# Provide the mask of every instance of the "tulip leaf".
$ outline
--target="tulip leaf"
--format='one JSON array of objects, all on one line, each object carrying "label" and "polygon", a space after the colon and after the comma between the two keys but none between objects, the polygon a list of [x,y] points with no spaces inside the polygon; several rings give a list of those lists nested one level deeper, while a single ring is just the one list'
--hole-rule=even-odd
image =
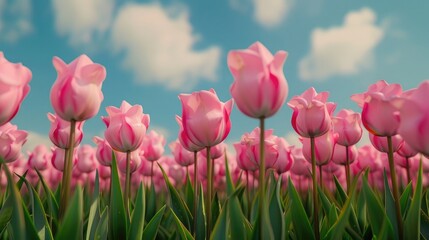
[{"label": "tulip leaf", "polygon": [[72,199],[69,206],[67,207],[64,219],[60,222],[59,229],[56,235],[55,239],[83,239],[83,200],[82,191],[79,186],[76,189]]},{"label": "tulip leaf", "polygon": [[116,157],[112,150],[111,180],[111,186],[109,212],[109,221],[110,225],[109,229],[110,233],[112,239],[127,239],[127,219],[128,217],[125,211],[125,209],[118,171]]},{"label": "tulip leaf", "polygon": [[227,225],[228,218],[228,208],[229,202],[230,201],[226,200],[221,211],[219,216],[214,226],[210,240],[220,240],[229,239],[227,238],[228,224]]},{"label": "tulip leaf", "polygon": [[156,238],[158,231],[159,225],[161,221],[165,211],[166,205],[165,205],[158,210],[158,211],[152,218],[146,226],[143,231],[143,235],[142,239],[149,240],[153,240]]},{"label": "tulip leaf", "polygon": [[153,184],[151,184],[149,188],[144,192],[148,193],[146,195],[146,211],[145,218],[146,222],[150,221],[152,218],[156,213],[156,209],[157,209],[156,205],[157,199],[157,195]]},{"label": "tulip leaf", "polygon": [[404,222],[404,230],[405,236],[409,239],[418,239],[420,236],[420,226],[421,220],[420,213],[422,198],[422,159],[420,162],[417,183],[414,195],[408,212]]},{"label": "tulip leaf", "polygon": [[[196,226],[195,231],[195,238],[198,239],[204,239],[206,234],[206,225],[205,218],[206,218],[205,214],[204,197],[201,193],[198,199],[197,218]],[[203,191],[203,188],[201,184],[200,186],[200,193],[204,192]]]},{"label": "tulip leaf", "polygon": [[[184,193],[185,198],[185,202],[189,210],[190,209],[194,209],[194,201],[197,201],[195,200],[194,199],[194,190],[192,186],[191,181],[189,177],[189,174],[186,175],[185,190],[185,195]],[[192,214],[194,214],[193,212],[192,210]],[[192,222],[191,224],[193,224]]]},{"label": "tulip leaf", "polygon": [[[50,217],[50,222],[51,228],[53,224],[52,223],[53,221],[56,225],[57,223],[59,209],[59,206],[57,201],[53,193],[49,187],[48,186],[41,173],[36,169],[35,169],[43,188],[48,206],[48,212],[46,212]],[[25,178],[25,174],[23,177]]]},{"label": "tulip leaf", "polygon": [[384,186],[385,198],[384,196],[385,204],[385,210],[388,217],[391,223],[395,233],[394,235],[396,240],[398,235],[398,230],[397,225],[398,227],[396,216],[395,202],[388,181],[387,176],[385,170],[383,173],[384,182]]},{"label": "tulip leaf", "polygon": [[411,202],[412,184],[413,183],[409,183],[403,192],[400,198],[400,202],[401,210],[402,215],[405,216],[409,208]]},{"label": "tulip leaf", "polygon": [[334,174],[334,180],[336,187],[336,193],[337,193],[339,197],[337,199],[340,203],[341,206],[343,206],[345,202],[346,202],[348,198],[347,194],[344,190],[342,186],[339,182],[336,176]]},{"label": "tulip leaf", "polygon": [[94,188],[89,212],[88,221],[86,232],[86,240],[93,239],[94,239],[95,232],[100,219],[99,206],[99,179],[98,170],[96,170],[96,174],[95,179]]},{"label": "tulip leaf", "polygon": [[180,239],[192,240],[193,238],[191,234],[186,228],[183,224],[178,218],[174,212],[175,211],[171,211],[171,213],[173,217],[174,222],[176,225],[177,232],[179,233]]},{"label": "tulip leaf", "polygon": [[109,209],[106,205],[106,207],[101,214],[99,221],[95,230],[94,236],[95,237],[90,239],[105,240],[108,238],[108,230],[109,222],[108,224],[109,213]]},{"label": "tulip leaf", "polygon": [[298,194],[291,180],[289,178],[288,187],[291,204],[291,210],[290,210],[292,217],[292,222],[294,229],[295,234],[298,239],[315,239],[314,232],[309,220],[302,203]]},{"label": "tulip leaf", "polygon": [[[275,188],[272,194],[269,205],[269,213],[271,225],[273,230],[274,238],[275,239],[284,239],[283,234],[284,236],[284,226],[283,209],[282,202],[280,194],[281,190],[281,177],[279,177],[275,186]],[[274,178],[272,180],[274,183]]]},{"label": "tulip leaf", "polygon": [[228,212],[230,223],[229,221],[230,231],[230,235],[232,239],[247,239],[246,222],[246,220],[241,208],[237,195],[245,189],[242,188],[238,188],[231,196],[229,199],[229,207]]},{"label": "tulip leaf", "polygon": [[131,219],[130,227],[128,235],[130,239],[139,239],[142,237],[143,233],[144,224],[145,206],[145,202],[144,189],[142,185],[142,183],[140,183],[139,189],[138,189],[135,202],[133,213]]}]

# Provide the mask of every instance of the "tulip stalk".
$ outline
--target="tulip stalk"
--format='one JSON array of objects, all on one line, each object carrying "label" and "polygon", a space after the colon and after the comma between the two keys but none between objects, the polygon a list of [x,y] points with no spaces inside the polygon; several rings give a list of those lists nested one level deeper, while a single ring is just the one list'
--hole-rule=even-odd
[{"label": "tulip stalk", "polygon": [[206,235],[206,239],[210,239],[211,235],[211,208],[212,202],[211,204],[212,198],[212,190],[213,186],[212,177],[212,162],[210,154],[210,147],[205,148],[207,149],[207,202],[206,206],[207,214],[207,224],[206,229],[207,227]]},{"label": "tulip stalk", "polygon": [[319,210],[318,205],[318,194],[317,183],[316,168],[315,149],[315,139],[316,138],[312,137],[310,138],[311,142],[311,154],[312,172],[313,190],[313,194],[314,218],[314,230],[315,238],[316,240],[320,240],[319,225],[319,219],[318,214]]},{"label": "tulip stalk", "polygon": [[346,160],[345,169],[346,177],[347,191],[348,195],[350,193],[351,179],[350,170],[349,153],[349,146],[345,146],[346,150]]},{"label": "tulip stalk", "polygon": [[68,201],[70,198],[70,193],[72,173],[73,161],[74,148],[75,140],[75,134],[76,122],[75,120],[71,120],[70,125],[70,132],[68,144],[69,146],[65,151],[64,167],[63,171],[62,184],[61,186],[59,214],[59,218],[62,219],[66,211],[68,203]]},{"label": "tulip stalk", "polygon": [[124,198],[125,212],[126,212],[128,216],[130,216],[129,209],[129,202],[131,187],[130,185],[131,175],[130,167],[131,153],[132,152],[128,151],[126,153],[126,170],[125,189]]},{"label": "tulip stalk", "polygon": [[388,156],[390,171],[392,184],[394,201],[395,201],[396,216],[397,220],[399,239],[402,240],[404,236],[403,233],[403,223],[401,213],[400,200],[399,196],[399,192],[397,184],[397,179],[394,162],[393,151],[392,137],[391,136],[387,136],[388,146]]},{"label": "tulip stalk", "polygon": [[196,235],[197,219],[197,209],[199,200],[198,199],[198,189],[199,189],[197,181],[197,153],[199,152],[195,151],[194,152],[194,171],[193,175],[194,189],[194,207],[193,211],[194,221],[193,229],[194,237],[194,239]]},{"label": "tulip stalk", "polygon": [[410,169],[409,162],[409,157],[407,157],[405,158],[406,162],[406,169],[407,179],[407,183],[408,185],[411,181]]},{"label": "tulip stalk", "polygon": [[265,204],[265,150],[265,118],[261,116],[260,121],[260,150],[259,177],[259,216],[261,219],[261,221],[259,221],[260,227],[259,225],[260,233],[260,239],[263,239],[263,230],[262,232],[263,223],[262,219],[264,216],[263,212]]}]

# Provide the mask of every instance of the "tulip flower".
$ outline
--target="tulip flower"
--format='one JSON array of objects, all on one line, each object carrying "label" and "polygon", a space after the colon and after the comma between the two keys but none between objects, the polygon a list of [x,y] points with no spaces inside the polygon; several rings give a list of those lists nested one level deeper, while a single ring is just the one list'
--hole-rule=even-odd
[{"label": "tulip flower", "polygon": [[[372,144],[378,151],[388,153],[389,151],[389,145],[387,140],[386,137],[383,137],[377,136],[371,133],[369,133],[369,137],[370,141]],[[391,137],[392,141],[392,150],[393,152],[397,152],[402,146],[404,142],[402,138],[399,134],[398,134]]]},{"label": "tulip flower", "polygon": [[[60,148],[56,147],[52,147],[51,149],[52,153],[51,162],[53,167],[57,170],[61,172],[65,171],[64,170],[64,161],[66,152],[65,149]],[[77,161],[76,149],[75,148],[75,153],[73,154],[74,158],[73,161],[73,165],[74,167]]]},{"label": "tulip flower", "polygon": [[32,75],[31,71],[20,63],[12,63],[7,60],[4,56],[3,52],[0,51],[0,117],[0,126],[10,121],[17,113],[23,100],[27,95],[30,90],[29,83],[31,81]]},{"label": "tulip flower", "polygon": [[22,130],[18,130],[17,126],[12,124],[8,122],[0,127],[0,157],[7,163],[13,162],[19,158],[21,154],[21,149],[23,145],[27,140],[28,133]]},{"label": "tulip flower", "polygon": [[113,151],[110,145],[106,140],[96,136],[96,137],[93,138],[93,142],[98,145],[97,146],[96,153],[96,157],[99,163],[104,166],[111,166],[112,156],[112,151]]},{"label": "tulip flower", "polygon": [[[55,114],[49,113],[48,114],[48,119],[50,120],[51,124],[51,128],[49,133],[49,137],[53,144],[58,147],[63,149],[67,149],[70,145],[68,141],[69,141],[70,135],[70,127],[71,123],[60,118]],[[75,135],[75,140],[74,145],[75,147],[79,145],[82,140],[83,136],[83,132],[82,129],[84,122],[82,121],[80,122],[76,122]]]},{"label": "tulip flower", "polygon": [[97,167],[96,150],[90,145],[85,144],[78,148],[77,153],[77,162],[76,167],[78,168],[80,172],[87,173],[93,172]]},{"label": "tulip flower", "polygon": [[175,140],[169,144],[169,147],[173,155],[176,162],[180,165],[184,167],[188,167],[188,166],[193,164],[194,162],[194,158],[193,153],[184,148],[182,144],[181,144],[179,140]]}]

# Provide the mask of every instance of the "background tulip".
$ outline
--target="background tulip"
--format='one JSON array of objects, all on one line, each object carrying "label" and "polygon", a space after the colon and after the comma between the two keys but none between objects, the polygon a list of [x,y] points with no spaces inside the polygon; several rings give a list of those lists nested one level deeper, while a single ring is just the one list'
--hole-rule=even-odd
[{"label": "background tulip", "polygon": [[[315,138],[315,154],[316,164],[320,166],[320,165],[324,165],[326,164],[331,160],[334,147],[336,143],[337,135],[332,132],[333,131],[328,131],[328,132],[321,136]],[[310,139],[308,138],[303,138],[301,139],[302,143],[302,151],[304,156],[307,161],[311,163],[311,148]]]},{"label": "background tulip", "polygon": [[7,163],[13,162],[20,157],[21,153],[21,149],[23,145],[27,140],[28,133],[26,131],[18,130],[17,126],[12,124],[8,122],[0,127],[0,157]]},{"label": "background tulip", "polygon": [[148,134],[144,136],[143,141],[141,147],[143,149],[144,153],[144,157],[149,161],[155,161],[159,159],[162,155],[164,152],[164,147],[166,143],[164,136],[152,130]]},{"label": "background tulip", "polygon": [[106,140],[96,136],[96,137],[93,138],[93,142],[98,145],[97,146],[96,153],[96,157],[100,164],[104,166],[111,166],[112,157],[112,153],[113,151],[110,145]]},{"label": "background tulip", "polygon": [[351,110],[345,109],[341,109],[335,117],[332,117],[333,129],[334,133],[338,134],[337,144],[344,146],[351,146],[359,142],[362,136],[361,117],[359,113],[356,113]]},{"label": "background tulip", "polygon": [[[60,148],[65,149],[69,147],[70,145],[68,141],[69,141],[70,135],[70,125],[71,125],[69,121],[66,121],[58,117],[56,114],[48,113],[48,119],[49,119],[51,123],[51,127],[49,133],[49,137],[53,144]],[[83,133],[82,128],[84,123],[85,122],[81,121],[80,122],[76,122],[75,131],[75,140],[74,145],[75,147],[79,145],[82,140],[83,136]]]},{"label": "background tulip", "polygon": [[194,154],[183,147],[179,140],[176,140],[169,144],[169,145],[171,152],[173,155],[176,162],[180,165],[186,167],[193,164],[194,162]]}]

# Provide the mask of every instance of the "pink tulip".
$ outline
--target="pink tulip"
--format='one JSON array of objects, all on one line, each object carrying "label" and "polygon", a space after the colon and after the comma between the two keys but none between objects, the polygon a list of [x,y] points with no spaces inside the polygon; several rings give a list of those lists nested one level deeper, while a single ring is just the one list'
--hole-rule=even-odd
[{"label": "pink tulip", "polygon": [[156,161],[161,157],[164,152],[164,147],[166,143],[164,136],[152,130],[148,134],[144,136],[143,141],[141,147],[143,149],[144,153],[144,157],[149,161]]},{"label": "pink tulip", "polygon": [[210,91],[205,91],[195,92],[191,94],[180,94],[179,97],[182,103],[182,121],[184,134],[188,136],[190,141],[194,144],[203,147],[209,147],[217,145],[225,139],[229,133],[231,128],[230,115],[233,104],[232,99],[225,103],[221,102],[212,88]]},{"label": "pink tulip", "polygon": [[194,154],[186,149],[182,146],[179,140],[175,140],[175,141],[169,144],[170,149],[173,155],[176,162],[180,165],[184,167],[194,164]]},{"label": "pink tulip", "polygon": [[395,103],[396,99],[402,94],[402,87],[398,84],[388,84],[385,80],[381,80],[376,83],[369,86],[368,91],[360,94],[352,95],[351,99],[357,103],[362,109],[362,122],[366,129],[371,133],[378,136],[396,136],[400,121],[398,109]]},{"label": "pink tulip", "polygon": [[405,141],[415,150],[422,153],[427,156],[429,156],[429,107],[428,103],[429,97],[428,93],[429,91],[429,79],[419,84],[418,88],[408,91],[397,105],[400,109],[400,114],[401,122],[398,131]]},{"label": "pink tulip", "polygon": [[343,109],[334,117],[332,117],[333,128],[334,132],[338,134],[337,144],[344,146],[351,146],[355,144],[360,140],[362,136],[361,119],[360,114],[352,111],[352,110]]},{"label": "pink tulip", "polygon": [[[346,165],[346,147],[339,144],[335,144],[333,152],[331,161],[332,160],[335,164],[343,165]],[[349,164],[353,163],[356,159],[358,154],[358,151],[355,145],[348,147],[349,157]]]},{"label": "pink tulip", "polygon": [[110,145],[106,140],[96,136],[96,137],[93,138],[93,141],[96,145],[97,143],[96,157],[99,163],[104,166],[111,166],[112,157],[112,153],[113,151]]},{"label": "pink tulip", "polygon": [[[142,160],[140,156],[138,151],[134,151],[130,153],[130,172],[133,173],[137,170],[138,170],[142,162]],[[126,173],[126,153],[120,152],[116,152],[116,156],[118,163],[118,168],[122,173]]]},{"label": "pink tulip", "polygon": [[276,170],[278,174],[281,174],[286,172],[290,170],[294,162],[294,156],[292,153],[294,146],[289,146],[289,145],[284,138],[283,138],[278,137],[276,141],[277,142],[278,150],[278,157],[276,161],[273,166]]},{"label": "pink tulip", "polygon": [[330,93],[326,92],[317,93],[314,88],[310,88],[301,95],[299,96],[294,96],[288,103],[289,107],[293,109],[292,121],[292,125],[294,129],[300,136],[308,138],[321,136],[330,130],[332,125],[331,116],[334,110],[335,110],[336,104],[330,102],[326,102]]},{"label": "pink tulip", "polygon": [[101,165],[102,164],[98,165],[98,169],[99,175],[101,179],[110,179],[111,175],[111,168],[107,166]]},{"label": "pink tulip", "polygon": [[[60,148],[65,149],[69,147],[70,127],[70,122],[62,119],[57,116],[56,114],[48,113],[48,119],[50,120],[51,124],[51,128],[49,133],[49,137],[53,144]],[[83,133],[82,128],[84,123],[85,122],[81,121],[76,123],[75,132],[75,141],[74,145],[75,147],[79,145],[82,140],[83,136]]]},{"label": "pink tulip", "polygon": [[[389,151],[388,146],[387,138],[374,135],[370,133],[369,134],[369,138],[373,146],[379,151],[387,153]],[[402,145],[404,141],[403,141],[402,137],[398,134],[393,136],[392,137],[392,142],[393,152],[396,152]]]},{"label": "pink tulip", "polygon": [[360,170],[364,170],[367,168],[372,172],[380,170],[382,165],[381,160],[381,156],[380,152],[376,150],[373,146],[369,145],[361,146],[358,150],[358,156],[356,160],[356,168]]},{"label": "pink tulip", "polygon": [[31,71],[20,63],[12,63],[7,60],[4,56],[3,52],[0,51],[0,118],[0,126],[10,121],[17,113],[23,100],[27,95],[30,89],[29,85],[28,85],[31,80],[32,76]]},{"label": "pink tulip", "polygon": [[294,160],[294,162],[290,170],[290,171],[293,175],[306,176],[310,177],[311,176],[310,171],[311,173],[311,165],[306,159],[303,154],[302,149],[303,148],[293,148],[291,152],[293,156]]},{"label": "pink tulip", "polygon": [[[332,131],[328,131],[328,132],[321,136],[315,138],[315,155],[316,165],[321,166],[319,165],[324,165],[326,164],[331,160],[334,147],[336,143],[336,139],[338,138],[338,135],[333,133]],[[303,145],[302,147],[302,151],[305,158],[310,164],[311,162],[311,149],[310,138],[302,138],[301,140]]]},{"label": "pink tulip", "polygon": [[[51,149],[52,151],[51,162],[53,167],[57,170],[63,172],[64,168],[65,150],[65,149],[60,148],[56,147],[52,147]],[[74,155],[73,164],[71,165],[75,166],[77,162],[77,158],[76,149],[74,149],[74,152],[73,157]]]},{"label": "pink tulip", "polygon": [[49,163],[51,160],[52,153],[51,152],[45,145],[37,145],[31,153],[29,153],[28,165],[32,168],[36,169],[40,171],[47,169],[49,167]]},{"label": "pink tulip", "polygon": [[1,126],[0,127],[0,157],[7,163],[13,162],[19,158],[21,154],[21,149],[23,145],[27,140],[28,133],[26,131],[18,130],[17,126],[8,122]]},{"label": "pink tulip", "polygon": [[86,120],[94,116],[98,113],[101,103],[104,97],[101,90],[102,84],[106,76],[106,70],[102,65],[95,63],[86,55],[81,55],[69,64],[66,64],[64,61],[57,57],[53,57],[53,64],[57,72],[57,79],[52,87],[50,97],[51,102],[56,114],[61,118],[67,121],[81,121]]},{"label": "pink tulip", "polygon": [[141,105],[137,105],[131,106],[127,101],[123,101],[120,108],[117,108],[112,106],[105,108],[109,116],[102,118],[107,127],[105,134],[105,138],[114,150],[122,152],[130,152],[139,148],[142,142],[147,129],[149,126],[150,119],[149,115],[143,113],[143,109]]},{"label": "pink tulip", "polygon": [[404,141],[404,142],[400,148],[399,148],[397,152],[400,156],[408,158],[412,157],[418,154],[418,151],[414,150],[408,143]]},{"label": "pink tulip", "polygon": [[88,145],[83,145],[77,149],[77,161],[76,166],[79,170],[81,172],[85,173],[89,173],[95,170],[97,167],[96,151],[92,146]]},{"label": "pink tulip", "polygon": [[191,152],[197,152],[205,148],[204,146],[199,146],[195,144],[192,142],[187,134],[184,130],[182,122],[182,118],[176,115],[176,120],[178,124],[180,129],[179,130],[178,139],[181,145],[187,150]]},{"label": "pink tulip", "polygon": [[228,66],[233,76],[234,81],[230,89],[231,94],[240,111],[246,115],[254,118],[269,117],[275,114],[282,106],[288,94],[288,86],[283,71],[283,66],[288,54],[284,51],[279,51],[273,56],[261,42],[256,42],[247,49],[230,51],[227,58]]},{"label": "pink tulip", "polygon": [[[210,156],[212,160],[217,159],[221,157],[225,154],[226,147],[227,147],[225,143],[223,142],[221,143],[216,145],[210,148]],[[207,155],[207,151],[201,151],[201,153],[206,159]]]}]

